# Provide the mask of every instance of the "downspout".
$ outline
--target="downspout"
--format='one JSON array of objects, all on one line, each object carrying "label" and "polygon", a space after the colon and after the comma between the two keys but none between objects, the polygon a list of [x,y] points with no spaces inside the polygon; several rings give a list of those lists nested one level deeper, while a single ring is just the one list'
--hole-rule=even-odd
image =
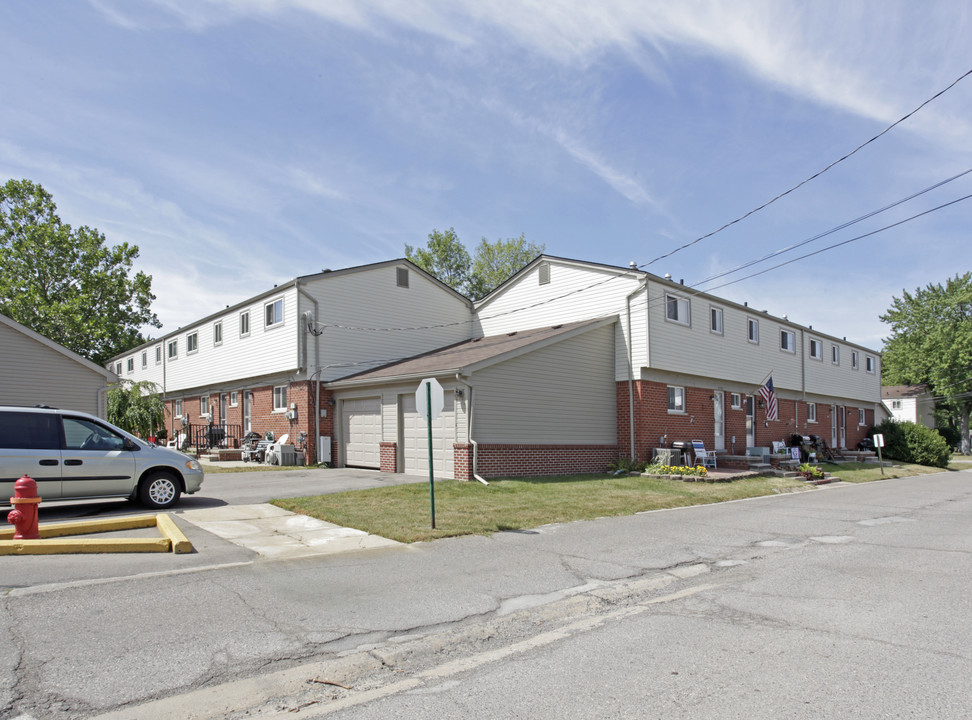
[{"label": "downspout", "polygon": [[315,385],[314,422],[314,456],[320,464],[319,452],[320,424],[320,375],[323,370],[320,365],[320,334],[317,330],[319,318],[319,301],[304,290],[299,281],[295,280],[298,292],[311,301],[314,307],[313,316],[313,331],[309,330],[310,312],[304,313],[304,321],[302,339],[303,368],[307,368],[307,335],[309,331],[314,336],[315,352],[314,363],[315,371],[308,379],[312,380],[316,375],[317,379]]},{"label": "downspout", "polygon": [[[631,460],[636,460],[635,443],[634,414],[633,381],[633,338],[631,322],[631,299],[643,288],[639,287],[626,296],[627,349],[627,354],[629,413],[629,456]],[[644,288],[647,296],[647,279]]]},{"label": "downspout", "polygon": [[488,482],[478,474],[478,443],[474,440],[472,435],[473,423],[473,386],[467,381],[463,380],[457,371],[455,378],[457,382],[463,385],[467,388],[468,398],[468,405],[469,411],[467,415],[467,437],[470,443],[473,447],[473,478],[483,484],[489,486]]}]

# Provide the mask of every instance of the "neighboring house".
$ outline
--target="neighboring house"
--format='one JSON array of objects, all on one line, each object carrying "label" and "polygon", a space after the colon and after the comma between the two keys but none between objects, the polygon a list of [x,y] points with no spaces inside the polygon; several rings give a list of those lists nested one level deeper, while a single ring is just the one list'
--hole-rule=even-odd
[{"label": "neighboring house", "polygon": [[934,430],[936,424],[934,416],[935,402],[927,384],[882,387],[882,404],[895,422],[912,422],[922,424]]},{"label": "neighboring house", "polygon": [[[445,390],[445,409],[433,428],[435,475],[450,477],[553,474],[600,470],[620,455],[649,459],[654,448],[701,438],[708,448],[738,453],[798,434],[817,434],[833,447],[854,447],[873,423],[880,404],[880,355],[873,350],[642,271],[541,255],[481,301],[471,303],[403,259],[300,278],[113,360],[124,377],[154,379],[164,385],[169,408],[195,422],[241,422],[259,432],[306,432],[309,438],[325,437],[335,463],[409,473],[427,473],[427,432],[414,408],[414,392],[423,377],[436,377]],[[775,384],[780,419],[769,421],[757,390],[770,374]],[[227,334],[247,312],[249,341]],[[276,302],[282,303],[280,330],[275,330]],[[222,351],[214,340],[220,323]],[[313,461],[313,440],[306,459]]]},{"label": "neighboring house", "polygon": [[47,338],[1,314],[0,316],[0,405],[18,405],[31,406],[41,404],[59,408],[82,411],[106,417],[106,397],[108,386],[118,380],[114,374]]}]

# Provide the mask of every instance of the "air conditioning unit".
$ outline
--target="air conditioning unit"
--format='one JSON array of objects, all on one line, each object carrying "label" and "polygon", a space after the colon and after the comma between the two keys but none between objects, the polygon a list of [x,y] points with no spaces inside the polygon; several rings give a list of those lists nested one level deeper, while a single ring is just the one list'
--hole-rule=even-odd
[{"label": "air conditioning unit", "polygon": [[296,420],[298,415],[296,409],[290,409],[285,414],[286,419],[292,421]]},{"label": "air conditioning unit", "polygon": [[331,463],[331,436],[319,436],[317,459],[319,463],[324,462]]}]

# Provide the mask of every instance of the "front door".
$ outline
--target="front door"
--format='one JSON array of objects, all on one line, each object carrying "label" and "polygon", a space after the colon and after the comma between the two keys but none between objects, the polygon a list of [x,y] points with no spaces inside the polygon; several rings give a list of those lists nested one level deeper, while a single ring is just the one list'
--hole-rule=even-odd
[{"label": "front door", "polygon": [[831,448],[838,448],[838,406],[832,404],[831,409]]},{"label": "front door", "polygon": [[253,396],[252,392],[244,391],[243,394],[243,430],[244,434],[250,433],[252,431],[251,416]]},{"label": "front door", "polygon": [[841,405],[840,410],[840,447],[843,448],[846,446],[846,407]]},{"label": "front door", "polygon": [[751,396],[747,396],[746,401],[746,448],[754,447],[755,440],[754,433],[754,397]]},{"label": "front door", "polygon": [[226,412],[229,405],[229,395],[222,393],[219,397],[219,425],[223,430],[223,437],[226,438]]},{"label": "front door", "polygon": [[716,390],[713,394],[714,416],[714,450],[725,450],[724,406],[724,392]]}]

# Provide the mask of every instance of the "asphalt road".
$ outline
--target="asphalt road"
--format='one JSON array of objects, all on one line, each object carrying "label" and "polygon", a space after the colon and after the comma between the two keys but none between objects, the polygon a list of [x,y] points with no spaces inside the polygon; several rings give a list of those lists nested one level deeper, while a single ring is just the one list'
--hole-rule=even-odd
[{"label": "asphalt road", "polygon": [[[282,562],[262,561],[190,572],[179,570],[133,578],[12,588],[0,602],[0,718],[89,718],[497,717],[818,718],[972,717],[972,608],[968,579],[972,574],[972,473],[967,471],[832,488],[730,503],[413,545],[394,549]],[[8,558],[0,558],[1,583],[7,585]]]}]

